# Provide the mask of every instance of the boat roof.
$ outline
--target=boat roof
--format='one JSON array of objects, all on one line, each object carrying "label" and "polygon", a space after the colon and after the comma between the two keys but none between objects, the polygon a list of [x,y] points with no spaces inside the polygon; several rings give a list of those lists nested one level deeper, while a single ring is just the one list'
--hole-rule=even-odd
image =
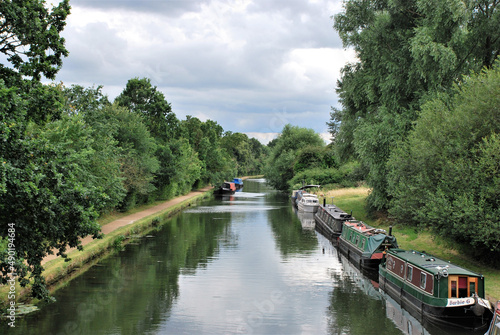
[{"label": "boat roof", "polygon": [[395,249],[391,249],[387,251],[393,254],[398,257],[407,261],[407,262],[412,264],[434,274],[438,274],[438,272],[446,268],[449,275],[462,275],[475,276],[482,277],[482,275],[469,270],[436,257],[428,254],[424,252],[420,252],[412,250]]},{"label": "boat roof", "polygon": [[305,189],[317,187],[318,188],[322,186],[320,185],[304,185],[306,186],[302,186],[299,190],[303,190]]},{"label": "boat roof", "polygon": [[368,225],[362,221],[354,220],[349,220],[344,222],[345,225],[349,226],[354,229],[355,229],[365,235],[386,234],[386,231],[382,229],[379,229],[372,227]]},{"label": "boat roof", "polygon": [[303,195],[302,193],[302,198],[316,198],[317,200],[317,195],[308,193],[304,193]]},{"label": "boat roof", "polygon": [[335,205],[331,204],[326,204],[325,206],[321,206],[322,208],[335,218],[344,219],[354,219],[351,214],[349,214],[339,208]]}]

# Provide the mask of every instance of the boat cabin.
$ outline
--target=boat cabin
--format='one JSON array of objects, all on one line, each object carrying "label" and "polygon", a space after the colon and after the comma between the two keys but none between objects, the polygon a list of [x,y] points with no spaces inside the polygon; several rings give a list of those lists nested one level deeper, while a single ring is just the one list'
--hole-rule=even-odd
[{"label": "boat cabin", "polygon": [[467,270],[424,253],[397,249],[389,251],[386,257],[386,267],[387,271],[395,275],[415,289],[422,292],[436,297],[447,298],[449,306],[465,304],[467,302],[462,300],[476,295],[484,298],[484,276]]}]

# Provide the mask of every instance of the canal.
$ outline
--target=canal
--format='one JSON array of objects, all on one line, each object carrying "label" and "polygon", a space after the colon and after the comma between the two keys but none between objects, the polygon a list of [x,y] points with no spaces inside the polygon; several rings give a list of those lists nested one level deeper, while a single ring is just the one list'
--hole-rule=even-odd
[{"label": "canal", "polygon": [[157,231],[134,241],[94,266],[55,293],[56,302],[45,305],[38,311],[16,320],[16,328],[0,328],[1,333],[14,334],[272,334],[429,334],[421,325],[408,317],[377,290],[375,282],[364,276],[340,255],[330,242],[314,231],[312,217],[299,217],[294,211],[287,197],[269,188],[262,179],[246,180],[244,190],[224,199],[211,199],[189,208],[163,224]]}]

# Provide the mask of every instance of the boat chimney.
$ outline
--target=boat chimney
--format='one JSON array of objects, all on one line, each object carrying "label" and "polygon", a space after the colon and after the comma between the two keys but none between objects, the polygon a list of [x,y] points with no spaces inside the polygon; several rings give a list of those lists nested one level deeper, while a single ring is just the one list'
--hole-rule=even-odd
[{"label": "boat chimney", "polygon": [[326,207],[326,198],[323,198],[323,207]]},{"label": "boat chimney", "polygon": [[389,234],[387,235],[392,236],[392,226],[390,226],[389,229]]}]

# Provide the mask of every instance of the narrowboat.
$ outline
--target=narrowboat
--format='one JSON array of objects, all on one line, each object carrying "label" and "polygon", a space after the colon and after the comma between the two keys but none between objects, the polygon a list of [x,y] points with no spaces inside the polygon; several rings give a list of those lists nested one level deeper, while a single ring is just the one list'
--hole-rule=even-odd
[{"label": "narrowboat", "polygon": [[224,182],[219,188],[214,191],[214,195],[218,196],[229,195],[234,194],[236,191],[236,187],[234,183],[232,182]]},{"label": "narrowboat", "polygon": [[495,313],[494,315],[489,329],[485,335],[500,335],[500,302],[499,300],[496,304]]},{"label": "narrowboat", "polygon": [[331,241],[335,240],[339,237],[342,232],[342,226],[344,221],[349,220],[353,220],[352,215],[347,213],[343,211],[335,205],[330,205],[324,204],[319,207],[314,217],[316,224],[316,229]]},{"label": "narrowboat", "polygon": [[234,178],[232,182],[235,184],[236,189],[240,189],[243,188],[243,179],[241,178]]},{"label": "narrowboat", "polygon": [[364,270],[377,272],[383,256],[383,252],[389,248],[398,248],[396,239],[391,233],[387,234],[385,230],[374,228],[361,221],[353,220],[348,220],[343,222],[342,232],[338,240],[338,244],[340,251],[347,255],[347,258],[357,266]]},{"label": "narrowboat", "polygon": [[422,252],[404,250],[395,248],[386,251],[385,260],[379,265],[379,287],[418,319],[449,326],[456,326],[462,328],[477,330],[487,327],[492,318],[493,313],[491,303],[485,298],[484,276],[465,269]]}]

